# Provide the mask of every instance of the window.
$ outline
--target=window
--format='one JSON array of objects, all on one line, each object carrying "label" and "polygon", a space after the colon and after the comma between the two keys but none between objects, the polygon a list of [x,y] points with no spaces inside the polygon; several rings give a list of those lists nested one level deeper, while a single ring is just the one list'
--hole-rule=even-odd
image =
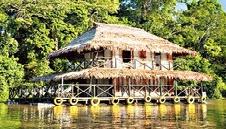
[{"label": "window", "polygon": [[122,51],[122,56],[124,64],[125,63],[127,63],[131,61],[131,51]]},{"label": "window", "polygon": [[145,59],[147,57],[146,52],[147,51],[142,51],[144,50],[140,51],[139,52],[139,58]]},{"label": "window", "polygon": [[172,54],[167,54],[167,60],[171,60],[169,61],[173,60]]},{"label": "window", "polygon": [[161,60],[161,53],[154,53],[154,60],[156,64],[156,66],[160,66]]},{"label": "window", "polygon": [[104,50],[100,50],[99,52],[98,50],[98,56],[99,58],[103,58],[104,56]]}]

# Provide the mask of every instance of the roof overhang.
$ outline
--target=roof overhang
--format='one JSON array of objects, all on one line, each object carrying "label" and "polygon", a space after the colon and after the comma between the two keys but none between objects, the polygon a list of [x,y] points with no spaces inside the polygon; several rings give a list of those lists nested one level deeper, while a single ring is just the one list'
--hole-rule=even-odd
[{"label": "roof overhang", "polygon": [[167,40],[149,33],[142,29],[127,26],[123,25],[108,24],[104,24],[98,23],[92,28],[88,31],[84,33],[80,36],[74,40],[67,46],[58,50],[55,51],[49,54],[49,58],[54,58],[58,57],[65,56],[65,54],[75,53],[79,53],[85,51],[98,50],[99,48],[103,48],[113,50],[117,49],[126,50],[130,49],[135,50],[143,50],[152,52],[171,53],[180,53],[186,55],[194,55],[197,53],[196,52],[182,47]]},{"label": "roof overhang", "polygon": [[65,80],[87,79],[92,79],[90,78],[99,79],[110,79],[122,77],[122,78],[141,79],[147,79],[164,77],[169,78],[173,78],[183,80],[205,81],[209,81],[213,78],[205,74],[196,72],[188,71],[182,71],[162,70],[151,70],[133,69],[129,69],[105,68],[90,68],[88,69],[83,70],[76,72],[71,72],[56,74],[52,74],[52,75],[34,78],[33,81],[59,81],[63,78]]}]

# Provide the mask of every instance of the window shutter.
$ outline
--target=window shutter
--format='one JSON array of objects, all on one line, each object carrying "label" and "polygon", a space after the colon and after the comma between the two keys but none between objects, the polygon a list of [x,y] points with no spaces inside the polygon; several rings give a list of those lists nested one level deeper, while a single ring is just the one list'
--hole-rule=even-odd
[{"label": "window shutter", "polygon": [[145,51],[141,50],[143,51],[139,51],[139,58],[146,58],[147,57],[146,52],[147,51]]}]

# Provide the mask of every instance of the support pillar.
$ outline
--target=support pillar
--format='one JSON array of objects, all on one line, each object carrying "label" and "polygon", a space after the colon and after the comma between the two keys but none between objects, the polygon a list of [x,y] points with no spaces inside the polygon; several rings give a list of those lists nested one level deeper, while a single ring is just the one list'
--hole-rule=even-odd
[{"label": "support pillar", "polygon": [[177,82],[178,81],[174,80],[174,84],[175,94],[177,97]]},{"label": "support pillar", "polygon": [[160,96],[162,96],[162,86],[161,77],[159,78],[160,86]]},{"label": "support pillar", "polygon": [[202,81],[201,83],[200,81],[201,85],[200,83],[201,87],[201,93],[202,91],[201,95],[202,94],[204,90],[203,89]]},{"label": "support pillar", "polygon": [[131,87],[130,83],[130,79],[129,77],[128,84],[128,88],[129,92],[128,90],[129,96],[130,98],[131,96]]}]

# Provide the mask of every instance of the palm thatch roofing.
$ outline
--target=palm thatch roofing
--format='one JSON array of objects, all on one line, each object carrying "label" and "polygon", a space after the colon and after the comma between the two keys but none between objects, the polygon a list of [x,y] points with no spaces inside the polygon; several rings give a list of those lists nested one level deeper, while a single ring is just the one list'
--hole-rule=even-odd
[{"label": "palm thatch roofing", "polygon": [[92,68],[86,69],[76,72],[71,72],[58,74],[54,74],[47,76],[39,77],[32,80],[35,81],[58,81],[62,79],[63,78],[64,80],[83,79],[88,79],[92,78],[99,79],[109,79],[121,77],[125,78],[140,79],[150,79],[153,77],[157,78],[160,77],[174,78],[176,79],[187,80],[206,81],[212,80],[213,79],[209,76],[205,74],[196,72],[188,71],[182,71],[162,70],[154,70],[134,69],[129,69],[123,68],[125,69],[111,68],[100,68],[94,67]]},{"label": "palm thatch roofing", "polygon": [[192,51],[179,46],[164,39],[149,33],[142,29],[121,25],[111,24],[95,23],[94,27],[80,36],[76,39],[72,41],[69,45],[64,48],[58,50],[51,53],[50,52],[49,58],[53,58],[73,52],[75,52],[79,53],[83,51],[90,51],[94,49],[95,50],[102,48],[113,50],[117,49],[126,50],[142,50],[154,52],[170,53],[174,53],[187,54],[194,55],[197,53],[194,51]]}]

